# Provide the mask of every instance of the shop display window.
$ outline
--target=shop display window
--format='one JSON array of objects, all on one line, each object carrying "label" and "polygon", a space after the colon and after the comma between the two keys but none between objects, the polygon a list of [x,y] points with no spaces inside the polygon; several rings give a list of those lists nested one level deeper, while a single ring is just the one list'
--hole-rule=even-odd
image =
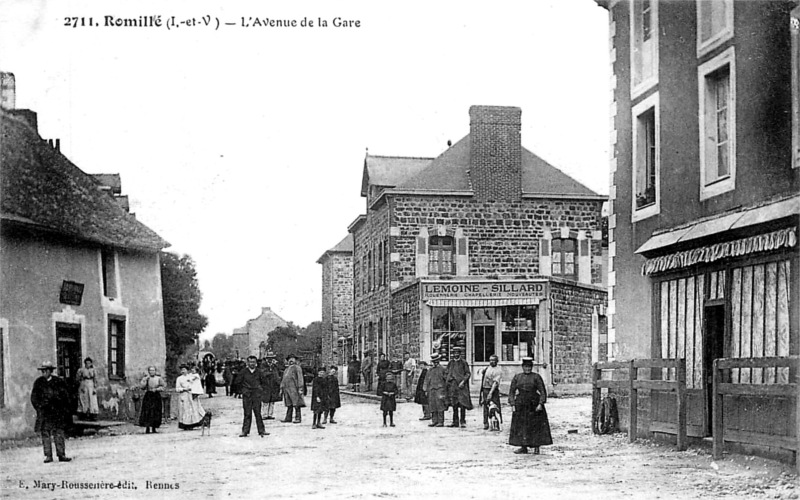
[{"label": "shop display window", "polygon": [[502,325],[500,361],[519,361],[524,357],[535,357],[535,339],[537,306],[524,305],[522,306],[507,306],[502,308]]},{"label": "shop display window", "polygon": [[446,361],[450,359],[452,349],[457,346],[463,349],[466,354],[466,308],[456,307],[434,307],[431,312],[432,326],[432,344],[433,352],[437,352],[442,356],[442,360]]}]

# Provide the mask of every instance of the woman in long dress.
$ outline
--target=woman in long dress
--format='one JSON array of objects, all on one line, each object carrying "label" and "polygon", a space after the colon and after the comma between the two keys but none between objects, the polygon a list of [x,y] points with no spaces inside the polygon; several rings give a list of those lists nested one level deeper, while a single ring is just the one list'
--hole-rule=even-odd
[{"label": "woman in long dress", "polygon": [[96,420],[99,413],[99,409],[96,388],[96,372],[91,358],[87,357],[84,361],[84,367],[78,370],[76,375],[79,383],[78,400],[78,410],[79,418],[87,420]]},{"label": "woman in long dress", "polygon": [[516,374],[512,380],[509,395],[509,404],[512,409],[512,419],[508,444],[521,447],[513,453],[522,454],[528,453],[528,447],[533,447],[533,454],[539,454],[539,447],[553,444],[545,405],[547,397],[546,389],[541,376],[533,372],[533,358],[523,358],[522,365],[523,372]]},{"label": "woman in long dress", "polygon": [[156,433],[156,429],[161,426],[162,418],[162,393],[166,385],[162,377],[158,376],[155,365],[148,368],[148,375],[143,378],[140,382],[140,387],[146,391],[142,400],[142,404],[139,421],[139,426],[146,428],[145,434]]},{"label": "woman in long dress", "polygon": [[[185,364],[181,368],[181,374],[176,381],[176,390],[179,394],[179,420],[178,425],[180,429],[187,430],[195,428],[201,425],[205,412],[200,403],[199,399],[193,395],[193,386],[199,383],[199,375],[196,373],[189,373],[189,369]],[[202,387],[199,392],[202,393]]]}]

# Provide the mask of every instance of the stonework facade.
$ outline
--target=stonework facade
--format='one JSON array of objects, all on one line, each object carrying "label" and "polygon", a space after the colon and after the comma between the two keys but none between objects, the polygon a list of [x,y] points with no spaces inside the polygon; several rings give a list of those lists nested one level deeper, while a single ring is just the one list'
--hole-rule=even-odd
[{"label": "stonework facade", "polygon": [[235,346],[240,350],[238,354],[242,359],[252,355],[262,358],[266,352],[265,346],[268,340],[268,334],[276,328],[288,326],[288,323],[269,307],[262,307],[261,313],[255,318],[248,320],[245,326],[234,330]]},{"label": "stonework facade", "polygon": [[343,367],[353,352],[353,257],[353,242],[352,235],[348,235],[345,239],[322,255],[317,262],[322,265],[322,351],[320,360],[323,365],[337,364]]},{"label": "stonework facade", "polygon": [[521,110],[517,108],[475,106],[470,109],[470,134],[436,158],[366,156],[362,191],[368,210],[348,227],[353,237],[353,328],[357,353],[385,353],[390,361],[399,361],[405,351],[418,359],[428,359],[433,351],[448,358],[453,348],[463,348],[476,376],[492,354],[498,354],[510,380],[523,356],[531,356],[548,383],[583,391],[590,380],[591,345],[598,310],[605,311],[605,290],[600,286],[604,272],[601,206],[606,199],[583,186],[520,146]]}]

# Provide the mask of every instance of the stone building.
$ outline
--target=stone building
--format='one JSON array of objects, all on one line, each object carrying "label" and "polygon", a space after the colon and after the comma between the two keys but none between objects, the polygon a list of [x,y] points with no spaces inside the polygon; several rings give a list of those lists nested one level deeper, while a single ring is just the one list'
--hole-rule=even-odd
[{"label": "stone building", "polygon": [[76,373],[86,357],[92,357],[97,373],[97,389],[101,419],[134,417],[130,391],[151,364],[163,372],[166,354],[159,251],[169,244],[127,211],[120,197],[119,176],[111,176],[114,185],[83,172],[57,149],[39,136],[35,111],[0,108],[0,219],[0,390],[0,438],[16,438],[32,432],[36,414],[30,403],[30,392],[42,361],[55,362],[58,375],[65,378],[77,397]]},{"label": "stone building", "polygon": [[[349,233],[344,239],[323,254],[317,261],[322,267],[322,350],[320,362],[325,365],[336,364],[343,367],[354,353],[352,324],[353,312],[353,236]],[[345,369],[339,372],[344,373]]]},{"label": "stone building", "polygon": [[[684,358],[687,371],[687,435],[702,438],[712,435],[712,372],[715,359],[798,356],[800,339],[797,230],[800,212],[800,9],[797,1],[708,0],[703,2],[611,1],[597,1],[609,11],[611,64],[613,72],[610,218],[609,333],[610,356],[619,360],[639,358]],[[724,423],[725,440],[784,454],[797,443],[796,403],[785,397],[758,397],[746,392],[759,385],[792,383],[788,369],[745,369],[729,374],[741,394],[725,398]],[[640,399],[639,433],[675,434],[675,399],[655,390],[649,400]]]},{"label": "stone building", "polygon": [[284,327],[289,326],[287,322],[268,307],[262,307],[260,315],[252,319],[248,320],[245,326],[233,330],[234,344],[234,348],[238,357],[245,358],[252,355],[262,358],[266,351],[262,344],[266,344],[269,332],[279,327]]},{"label": "stone building", "polygon": [[497,354],[509,380],[524,356],[533,356],[537,369],[549,384],[562,391],[585,390],[590,380],[592,328],[602,324],[596,319],[605,313],[606,291],[600,286],[603,269],[601,242],[601,205],[606,200],[521,146],[521,109],[511,107],[473,106],[470,110],[470,133],[436,158],[426,158],[366,155],[361,192],[366,199],[366,214],[358,217],[348,228],[353,235],[354,327],[357,352],[386,353],[391,360],[400,360],[404,351],[419,359],[428,359],[434,351],[449,359],[453,347],[463,347],[475,374],[488,363],[490,355]]}]

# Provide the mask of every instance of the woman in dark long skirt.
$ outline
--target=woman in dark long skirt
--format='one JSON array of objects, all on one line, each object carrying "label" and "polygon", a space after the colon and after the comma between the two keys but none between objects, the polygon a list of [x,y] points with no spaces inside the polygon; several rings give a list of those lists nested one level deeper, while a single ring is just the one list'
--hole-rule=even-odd
[{"label": "woman in dark long skirt", "polygon": [[529,447],[533,447],[533,454],[539,454],[539,447],[553,444],[547,414],[545,408],[547,393],[542,377],[533,372],[533,358],[523,358],[522,365],[523,372],[516,374],[512,380],[509,395],[509,403],[513,412],[508,444],[521,447],[513,453],[526,454]]},{"label": "woman in dark long skirt", "polygon": [[148,375],[143,378],[140,383],[140,387],[145,390],[140,413],[139,422],[139,426],[146,428],[145,434],[156,433],[156,429],[161,426],[162,418],[162,393],[166,385],[162,377],[156,374],[156,367],[151,365],[148,369]]}]

